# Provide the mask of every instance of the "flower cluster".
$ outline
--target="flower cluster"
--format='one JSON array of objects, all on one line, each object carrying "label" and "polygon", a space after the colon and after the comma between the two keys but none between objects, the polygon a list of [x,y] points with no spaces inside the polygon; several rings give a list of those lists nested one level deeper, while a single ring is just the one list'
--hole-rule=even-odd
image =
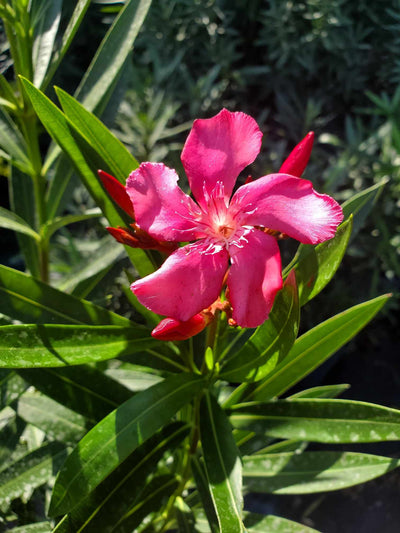
[{"label": "flower cluster", "polygon": [[282,288],[281,260],[276,236],[284,234],[306,244],[317,244],[333,237],[343,217],[342,210],[334,199],[316,192],[309,181],[300,178],[310,156],[313,139],[312,132],[296,147],[282,166],[279,173],[267,175],[244,184],[234,192],[235,182],[240,172],[254,161],[260,150],[262,134],[255,120],[247,114],[224,110],[210,119],[196,120],[184,146],[181,158],[192,192],[193,198],[184,193],[177,185],[178,177],[175,171],[160,163],[144,163],[127,178],[126,189],[120,184],[107,184],[107,177],[102,179],[114,199],[135,221],[132,232],[119,228],[109,228],[110,232],[121,242],[135,246],[156,248],[170,254],[157,271],[133,283],[131,289],[141,303],[154,312],[169,317],[159,325],[155,335],[169,340],[178,326],[195,323],[194,333],[184,328],[180,338],[185,338],[198,332],[201,323],[204,327],[208,322],[195,317],[209,317],[213,304],[219,300],[222,289],[226,286],[224,308],[230,310],[231,322],[243,327],[256,327],[267,319],[277,292]]}]

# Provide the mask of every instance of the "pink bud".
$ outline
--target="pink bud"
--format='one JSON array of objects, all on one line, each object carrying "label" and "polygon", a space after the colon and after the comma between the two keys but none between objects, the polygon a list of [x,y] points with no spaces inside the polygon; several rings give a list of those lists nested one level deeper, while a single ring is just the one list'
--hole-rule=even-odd
[{"label": "pink bud", "polygon": [[98,170],[98,174],[104,186],[108,193],[118,206],[124,211],[133,219],[135,219],[134,209],[131,201],[127,193],[124,185],[119,182],[116,178],[101,170]]},{"label": "pink bud", "polygon": [[314,138],[314,132],[310,131],[304,138],[291,152],[288,157],[283,163],[279,171],[281,173],[289,174],[300,178],[308,162],[311,154]]},{"label": "pink bud", "polygon": [[165,318],[155,327],[151,333],[152,337],[164,341],[169,341],[186,340],[201,332],[209,323],[214,317],[209,313],[198,313],[192,317],[187,321],[181,321],[171,318]]}]

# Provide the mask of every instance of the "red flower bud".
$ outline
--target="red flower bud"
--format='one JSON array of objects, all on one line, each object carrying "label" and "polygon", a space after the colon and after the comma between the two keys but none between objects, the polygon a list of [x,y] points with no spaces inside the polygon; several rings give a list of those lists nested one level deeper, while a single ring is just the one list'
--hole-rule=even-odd
[{"label": "red flower bud", "polygon": [[116,179],[116,178],[101,170],[98,170],[98,174],[101,180],[103,185],[115,203],[133,219],[135,219],[134,209],[131,201],[126,191],[125,186]]},{"label": "red flower bud", "polygon": [[309,132],[304,138],[291,152],[288,157],[283,163],[279,171],[281,173],[289,174],[300,178],[308,162],[311,154],[314,138],[314,132]]},{"label": "red flower bud", "polygon": [[130,224],[132,229],[124,228],[118,226],[117,228],[111,227],[106,228],[109,233],[119,242],[123,244],[134,248],[149,249],[154,249],[168,255],[172,253],[178,246],[176,243],[170,242],[159,241],[150,236],[147,232],[143,231],[134,224]]},{"label": "red flower bud", "polygon": [[169,341],[186,340],[201,332],[214,318],[212,314],[206,312],[202,312],[193,316],[187,321],[181,321],[171,318],[165,318],[154,328],[151,334],[154,338],[165,341]]}]

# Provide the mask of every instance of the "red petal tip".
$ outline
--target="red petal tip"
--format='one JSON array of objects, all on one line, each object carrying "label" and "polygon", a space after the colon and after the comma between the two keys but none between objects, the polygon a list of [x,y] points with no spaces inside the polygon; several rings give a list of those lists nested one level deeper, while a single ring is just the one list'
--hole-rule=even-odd
[{"label": "red petal tip", "polygon": [[102,170],[98,170],[98,174],[102,183],[104,187],[115,203],[133,219],[135,218],[133,206],[131,201],[126,191],[125,186],[116,179],[116,178]]},{"label": "red petal tip", "polygon": [[279,171],[281,173],[289,174],[297,177],[301,176],[309,160],[311,153],[313,145],[314,139],[314,132],[311,130],[297,146],[291,152],[288,157],[283,163]]}]

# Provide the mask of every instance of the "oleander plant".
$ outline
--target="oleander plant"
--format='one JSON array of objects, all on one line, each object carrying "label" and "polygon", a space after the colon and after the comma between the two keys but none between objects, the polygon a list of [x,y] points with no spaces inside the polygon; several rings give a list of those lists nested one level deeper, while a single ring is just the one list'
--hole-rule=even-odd
[{"label": "oleander plant", "polygon": [[[135,99],[147,93],[131,87],[128,100],[123,100],[132,66],[131,52],[148,14],[153,25],[157,14],[150,0],[99,3],[32,0],[0,0],[3,34],[0,82],[0,155],[8,183],[9,203],[0,208],[0,226],[5,233],[15,232],[21,261],[0,267],[0,527],[4,531],[35,533],[142,533],[183,532],[316,533],[316,529],[274,514],[251,512],[251,495],[299,495],[324,493],[358,485],[388,473],[400,465],[400,459],[363,450],[363,444],[400,441],[400,410],[364,401],[337,398],[350,387],[342,383],[302,389],[300,382],[348,343],[383,309],[391,293],[368,298],[323,319],[312,301],[333,280],[353,236],[360,229],[386,183],[386,179],[347,195],[320,190],[321,178],[306,170],[316,136],[312,131],[300,137],[276,170],[258,171],[266,161],[260,154],[270,149],[261,124],[246,109],[213,91],[212,103],[192,102],[198,116],[182,124],[167,125],[180,105],[162,106],[163,98],[147,92],[151,111],[145,117]],[[99,22],[96,46],[76,88],[68,91],[59,86],[73,70],[74,59],[68,58],[88,16]],[[125,142],[128,138],[152,161],[137,161]],[[118,97],[124,104],[119,116],[121,128],[112,129]],[[302,307],[311,309],[315,325],[301,323]],[[186,139],[170,145],[170,139],[185,132]]]}]

